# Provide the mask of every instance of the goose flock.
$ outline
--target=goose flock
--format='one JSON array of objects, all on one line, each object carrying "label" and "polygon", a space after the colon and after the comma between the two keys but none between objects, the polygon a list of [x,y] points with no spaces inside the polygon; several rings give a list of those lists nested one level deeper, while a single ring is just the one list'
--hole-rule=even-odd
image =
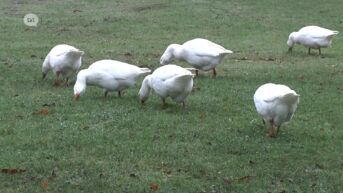
[{"label": "goose flock", "polygon": [[[170,44],[163,53],[160,59],[161,66],[156,69],[151,73],[150,69],[144,68],[118,61],[108,59],[97,61],[92,64],[86,69],[79,70],[84,52],[70,45],[63,44],[54,46],[46,57],[42,65],[43,80],[51,69],[56,76],[54,85],[60,85],[60,74],[66,79],[65,83],[68,84],[68,79],[78,72],[76,81],[74,87],[74,99],[78,100],[85,91],[87,86],[95,85],[104,89],[105,98],[109,92],[114,91],[120,96],[122,91],[134,85],[140,77],[145,77],[141,85],[138,95],[139,100],[143,103],[147,100],[151,91],[154,91],[161,99],[164,106],[166,100],[169,96],[174,102],[181,103],[184,108],[186,99],[192,91],[193,85],[193,78],[198,75],[198,70],[213,72],[212,78],[217,76],[216,67],[223,59],[226,55],[234,53],[220,45],[205,39],[197,38],[181,44]],[[258,114],[262,117],[263,123],[268,124],[270,128],[266,136],[272,137],[276,137],[278,131],[283,123],[290,121],[297,108],[299,101],[299,96],[296,92],[285,85],[279,84],[267,83],[262,85],[258,88],[253,96],[254,103]],[[308,53],[310,54],[311,49],[318,49],[321,55],[321,48],[330,47],[333,36],[337,35],[339,32],[316,26],[305,26],[298,31],[290,33],[287,43],[290,53],[295,44],[300,44],[308,48]],[[190,64],[193,68],[184,68],[171,63],[174,60],[183,60]]]}]

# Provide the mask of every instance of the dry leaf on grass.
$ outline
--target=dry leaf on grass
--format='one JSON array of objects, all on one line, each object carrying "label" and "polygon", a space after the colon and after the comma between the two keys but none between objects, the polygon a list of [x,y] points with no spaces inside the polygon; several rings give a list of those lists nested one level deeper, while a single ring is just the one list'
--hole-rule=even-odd
[{"label": "dry leaf on grass", "polygon": [[48,115],[49,113],[49,109],[45,107],[42,108],[32,114],[39,115]]},{"label": "dry leaf on grass", "polygon": [[155,183],[151,183],[150,185],[150,189],[154,191],[160,190],[159,189],[159,185]]},{"label": "dry leaf on grass", "polygon": [[201,121],[205,121],[204,120],[206,116],[206,113],[205,112],[201,112],[199,117]]},{"label": "dry leaf on grass", "polygon": [[41,187],[45,190],[48,188],[49,184],[48,180],[46,179],[41,182]]}]

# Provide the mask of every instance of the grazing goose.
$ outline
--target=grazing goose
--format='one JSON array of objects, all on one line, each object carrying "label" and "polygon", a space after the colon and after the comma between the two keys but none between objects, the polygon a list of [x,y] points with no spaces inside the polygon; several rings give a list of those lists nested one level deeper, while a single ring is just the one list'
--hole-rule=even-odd
[{"label": "grazing goose", "polygon": [[256,91],[254,95],[254,101],[256,109],[259,115],[261,115],[264,123],[266,122],[270,123],[271,127],[268,134],[269,137],[275,137],[282,123],[287,122],[291,119],[296,109],[299,102],[299,95],[288,87],[284,85],[280,85],[271,83],[267,83],[259,87]]},{"label": "grazing goose", "polygon": [[84,52],[79,50],[76,48],[72,46],[64,44],[60,44],[53,47],[46,57],[42,65],[42,69],[43,79],[46,77],[47,73],[51,70],[55,73],[56,77],[56,80],[54,81],[54,85],[59,85],[59,78],[60,74],[66,78],[66,84],[68,83],[68,79],[75,73],[77,72],[81,65],[81,59]]},{"label": "grazing goose", "polygon": [[100,60],[90,65],[88,69],[84,69],[79,72],[77,76],[77,80],[74,86],[74,98],[76,101],[85,90],[87,85],[94,85],[103,88],[105,96],[106,97],[109,91],[117,91],[119,96],[121,96],[121,91],[128,88],[128,87],[133,86],[138,78],[147,74],[151,72],[151,70],[147,68],[141,68],[133,65],[118,61],[112,60]]},{"label": "grazing goose", "polygon": [[289,36],[287,43],[287,44],[289,48],[289,52],[291,52],[294,45],[295,44],[300,44],[306,47],[308,47],[308,54],[310,54],[311,50],[311,48],[320,50],[319,51],[319,55],[321,55],[321,47],[325,48],[330,46],[332,41],[333,36],[338,34],[339,32],[338,31],[334,31],[320,27],[316,26],[307,26],[302,28],[297,32],[292,32]]},{"label": "grazing goose", "polygon": [[[217,77],[216,76],[216,72],[215,68],[221,61],[226,54],[233,53],[232,51],[228,50],[221,46],[208,40],[204,39],[197,38],[197,39],[190,40],[181,45],[177,44],[173,44],[169,45],[161,57],[160,62],[161,65],[169,64],[174,59],[187,61],[190,64],[195,68],[199,70],[207,71],[212,70],[213,72],[213,78]],[[198,75],[198,71],[196,71],[196,75]]]},{"label": "grazing goose", "polygon": [[192,90],[193,84],[193,79],[194,75],[188,70],[173,64],[168,64],[170,65],[165,65],[158,68],[150,75],[146,76],[143,82],[139,92],[139,98],[143,104],[148,98],[152,88],[161,98],[164,106],[165,106],[165,99],[170,96],[175,102],[182,103],[183,107],[185,107],[185,100]]}]

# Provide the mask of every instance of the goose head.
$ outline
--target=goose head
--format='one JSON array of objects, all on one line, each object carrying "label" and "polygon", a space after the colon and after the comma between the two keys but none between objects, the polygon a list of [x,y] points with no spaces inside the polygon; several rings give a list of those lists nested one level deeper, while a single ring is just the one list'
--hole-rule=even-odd
[{"label": "goose head", "polygon": [[140,100],[142,104],[148,99],[150,92],[151,89],[149,84],[151,75],[149,75],[145,77],[142,83],[142,85],[140,89],[138,94],[139,100]]},{"label": "goose head", "polygon": [[49,64],[46,62],[44,62],[42,68],[42,79],[46,79],[45,78],[47,74],[51,68]]},{"label": "goose head", "polygon": [[289,50],[287,51],[291,52],[294,45],[296,43],[295,39],[297,35],[297,32],[292,32],[289,36],[288,41],[287,39],[287,44],[289,48]]},{"label": "goose head", "polygon": [[85,93],[86,87],[87,71],[89,70],[85,69],[83,70],[82,70],[78,73],[76,82],[74,86],[74,100],[78,100],[80,96],[84,91]]},{"label": "goose head", "polygon": [[169,64],[173,61],[174,58],[178,59],[180,58],[180,54],[182,49],[181,45],[177,44],[172,44],[170,45],[169,45],[163,54],[160,59],[160,65],[164,65]]}]

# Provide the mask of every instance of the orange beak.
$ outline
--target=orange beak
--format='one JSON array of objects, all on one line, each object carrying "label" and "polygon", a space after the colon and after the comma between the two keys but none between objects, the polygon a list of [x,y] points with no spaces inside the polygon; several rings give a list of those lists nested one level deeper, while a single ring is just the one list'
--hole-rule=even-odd
[{"label": "orange beak", "polygon": [[80,95],[81,94],[74,94],[74,101],[77,101],[79,99]]}]

